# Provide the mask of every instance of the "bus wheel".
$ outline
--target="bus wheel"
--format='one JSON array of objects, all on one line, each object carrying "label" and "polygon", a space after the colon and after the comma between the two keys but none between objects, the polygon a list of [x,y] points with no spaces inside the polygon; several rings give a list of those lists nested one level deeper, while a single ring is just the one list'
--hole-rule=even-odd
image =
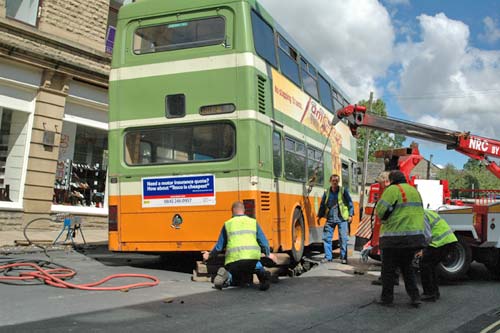
[{"label": "bus wheel", "polygon": [[299,262],[302,258],[304,251],[305,235],[305,231],[304,220],[300,209],[296,209],[294,213],[292,227],[292,258],[295,262]]},{"label": "bus wheel", "polygon": [[461,235],[457,235],[458,242],[454,244],[453,248],[450,251],[442,262],[438,264],[436,270],[438,275],[444,279],[453,281],[463,279],[469,270],[471,264],[472,258],[472,252],[470,247],[465,239]]}]

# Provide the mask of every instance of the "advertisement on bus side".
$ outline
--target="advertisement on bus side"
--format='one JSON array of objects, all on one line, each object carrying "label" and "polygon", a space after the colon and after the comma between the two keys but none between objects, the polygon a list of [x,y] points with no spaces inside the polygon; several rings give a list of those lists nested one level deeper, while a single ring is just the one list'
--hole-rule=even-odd
[{"label": "advertisement on bus side", "polygon": [[208,174],[202,175],[173,176],[165,177],[154,177],[142,178],[142,208],[181,206],[191,206],[216,205],[215,180],[214,175]]}]

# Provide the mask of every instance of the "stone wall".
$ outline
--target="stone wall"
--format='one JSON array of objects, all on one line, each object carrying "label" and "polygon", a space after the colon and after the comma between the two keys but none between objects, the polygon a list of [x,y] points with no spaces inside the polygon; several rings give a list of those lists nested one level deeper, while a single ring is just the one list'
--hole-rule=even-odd
[{"label": "stone wall", "polygon": [[89,47],[99,51],[104,51],[109,7],[109,0],[44,0],[42,3],[41,14],[38,24],[39,30]]},{"label": "stone wall", "polygon": [[16,56],[27,57],[36,63],[44,67],[57,67],[60,71],[65,69],[79,75],[88,76],[99,76],[102,83],[107,84],[107,78],[109,74],[111,57],[103,52],[96,51],[75,43],[61,40],[58,36],[54,36],[44,33],[39,32],[37,29],[9,19],[0,18],[0,52],[8,55],[15,60]]}]

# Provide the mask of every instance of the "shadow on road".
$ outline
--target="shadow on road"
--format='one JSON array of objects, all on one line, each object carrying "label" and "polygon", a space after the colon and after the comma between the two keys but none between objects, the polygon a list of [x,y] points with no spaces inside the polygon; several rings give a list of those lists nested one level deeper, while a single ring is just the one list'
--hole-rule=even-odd
[{"label": "shadow on road", "polygon": [[186,273],[191,273],[195,267],[195,262],[202,259],[201,254],[196,252],[166,253],[161,254],[157,253],[148,254],[142,253],[120,253],[109,251],[107,242],[88,244],[85,246],[78,246],[74,249],[81,254],[98,261],[107,266],[126,266],[139,268],[165,270]]}]

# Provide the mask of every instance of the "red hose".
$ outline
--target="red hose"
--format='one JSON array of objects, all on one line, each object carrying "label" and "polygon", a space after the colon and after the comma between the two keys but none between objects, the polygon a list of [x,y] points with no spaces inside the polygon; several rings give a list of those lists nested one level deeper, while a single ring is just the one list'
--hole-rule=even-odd
[{"label": "red hose", "polygon": [[[116,290],[123,291],[135,288],[155,286],[159,284],[159,279],[153,276],[144,274],[117,274],[111,275],[94,283],[80,284],[75,284],[64,281],[63,278],[71,278],[77,273],[70,268],[43,269],[39,266],[33,263],[24,263],[16,263],[0,266],[0,271],[7,270],[17,267],[30,267],[34,269],[34,271],[23,272],[16,276],[0,276],[0,281],[14,281],[40,279],[46,284],[61,288],[66,288],[97,291],[109,291]],[[142,278],[152,280],[152,282],[142,282],[119,286],[105,287],[95,287],[110,280],[118,278],[131,278]]]}]

